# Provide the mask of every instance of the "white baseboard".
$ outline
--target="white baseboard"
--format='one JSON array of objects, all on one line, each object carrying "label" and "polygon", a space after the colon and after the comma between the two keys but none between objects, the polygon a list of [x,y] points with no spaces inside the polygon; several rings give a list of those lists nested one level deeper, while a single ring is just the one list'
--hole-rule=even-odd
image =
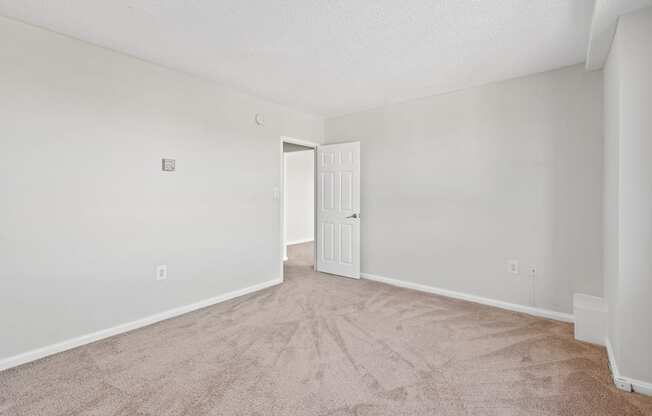
[{"label": "white baseboard", "polygon": [[307,239],[291,241],[287,241],[286,243],[286,247],[287,246],[312,242],[314,241],[314,238],[311,238]]},{"label": "white baseboard", "polygon": [[370,280],[372,280],[396,286],[448,297],[496,307],[504,309],[536,316],[566,322],[574,322],[574,316],[571,314],[564,313],[533,307],[505,302],[464,293],[434,287],[381,276],[365,273],[361,273],[361,277]]},{"label": "white baseboard", "polygon": [[603,298],[577,293],[573,295],[573,314],[575,318],[575,323],[574,334],[576,339],[582,341],[605,346],[607,314],[607,307]]},{"label": "white baseboard", "polygon": [[74,348],[143,327],[219,303],[267,288],[282,283],[282,278],[278,278],[211,298],[187,305],[172,309],[134,321],[118,325],[113,327],[77,337],[55,344],[33,350],[17,355],[0,360],[0,371],[14,367]]},{"label": "white baseboard", "polygon": [[610,366],[614,383],[618,389],[630,392],[634,392],[648,396],[652,396],[652,383],[642,381],[623,376],[620,372],[617,365],[612,345],[608,336],[605,341]]}]

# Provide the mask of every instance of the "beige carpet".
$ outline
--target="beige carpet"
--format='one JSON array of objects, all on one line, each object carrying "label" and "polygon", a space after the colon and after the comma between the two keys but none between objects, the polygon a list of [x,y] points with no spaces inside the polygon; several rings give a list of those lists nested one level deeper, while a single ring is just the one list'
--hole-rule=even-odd
[{"label": "beige carpet", "polygon": [[617,391],[610,382],[605,349],[573,341],[571,325],[361,280],[357,281],[311,272],[310,244],[291,247],[285,284],[196,312],[0,373],[0,415],[95,415],[156,416],[179,415],[303,415],[484,415],[540,415],[599,416],[652,415],[652,398]]}]

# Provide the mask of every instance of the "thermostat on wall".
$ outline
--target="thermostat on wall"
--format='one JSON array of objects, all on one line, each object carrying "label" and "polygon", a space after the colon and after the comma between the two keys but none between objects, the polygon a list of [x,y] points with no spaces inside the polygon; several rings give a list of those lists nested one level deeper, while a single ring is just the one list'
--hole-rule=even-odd
[{"label": "thermostat on wall", "polygon": [[162,170],[170,172],[175,171],[175,159],[169,159],[163,158],[162,161]]}]

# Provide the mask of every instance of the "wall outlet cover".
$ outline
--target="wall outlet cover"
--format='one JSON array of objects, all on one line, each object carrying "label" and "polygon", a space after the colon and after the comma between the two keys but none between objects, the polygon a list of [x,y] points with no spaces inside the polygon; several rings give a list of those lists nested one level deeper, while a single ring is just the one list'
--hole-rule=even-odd
[{"label": "wall outlet cover", "polygon": [[158,265],[156,268],[156,280],[163,280],[167,278],[167,265]]},{"label": "wall outlet cover", "polygon": [[508,272],[514,274],[518,274],[519,272],[519,264],[517,260],[509,260],[508,263]]}]

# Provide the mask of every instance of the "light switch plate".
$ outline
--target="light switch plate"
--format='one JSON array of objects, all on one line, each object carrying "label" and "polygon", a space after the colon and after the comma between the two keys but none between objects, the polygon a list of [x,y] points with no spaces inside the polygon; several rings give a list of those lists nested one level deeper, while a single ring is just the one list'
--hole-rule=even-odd
[{"label": "light switch plate", "polygon": [[164,171],[171,172],[175,171],[175,159],[169,159],[163,158],[162,161],[162,170]]}]

